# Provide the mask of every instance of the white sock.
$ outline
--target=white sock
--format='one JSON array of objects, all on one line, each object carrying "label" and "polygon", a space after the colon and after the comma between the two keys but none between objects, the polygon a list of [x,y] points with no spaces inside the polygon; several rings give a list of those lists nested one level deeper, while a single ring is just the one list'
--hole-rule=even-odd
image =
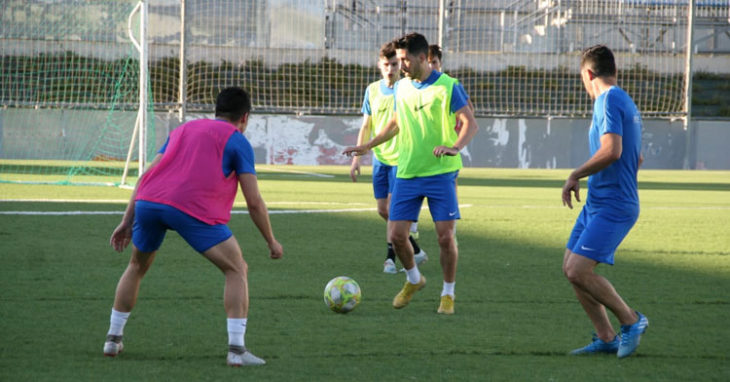
[{"label": "white sock", "polygon": [[247,322],[247,318],[227,318],[227,328],[229,339],[229,345],[244,346],[244,339],[246,328]]},{"label": "white sock", "polygon": [[407,281],[412,284],[417,284],[420,280],[421,276],[420,271],[419,272],[417,265],[412,268],[407,270],[406,269]]},{"label": "white sock", "polygon": [[410,227],[410,232],[418,232],[418,222],[412,222],[411,226]]},{"label": "white sock", "polygon": [[442,291],[441,296],[450,295],[454,298],[454,294],[455,282],[451,282],[451,283],[443,281],[443,287]]},{"label": "white sock", "polygon": [[125,326],[131,312],[122,312],[116,311],[113,307],[112,310],[110,320],[110,327],[108,333],[110,335],[120,336],[123,335],[124,326]]}]

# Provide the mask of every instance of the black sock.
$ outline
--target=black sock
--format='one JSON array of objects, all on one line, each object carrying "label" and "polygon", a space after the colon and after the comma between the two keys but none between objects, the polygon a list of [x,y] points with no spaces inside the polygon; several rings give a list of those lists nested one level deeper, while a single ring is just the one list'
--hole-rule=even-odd
[{"label": "black sock", "polygon": [[414,250],[414,254],[418,254],[421,250],[420,248],[416,242],[413,238],[413,237],[409,235],[409,240]]},{"label": "black sock", "polygon": [[392,243],[387,243],[387,250],[388,248],[387,255],[387,259],[389,259],[393,260],[394,263],[395,261],[396,255],[394,250],[393,247]]}]

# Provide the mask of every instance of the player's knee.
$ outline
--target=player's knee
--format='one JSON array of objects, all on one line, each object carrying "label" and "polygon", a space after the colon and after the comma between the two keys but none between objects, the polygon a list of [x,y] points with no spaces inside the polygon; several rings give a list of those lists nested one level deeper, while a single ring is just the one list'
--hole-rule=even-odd
[{"label": "player's knee", "polygon": [[215,257],[212,261],[222,272],[228,276],[238,275],[239,276],[245,276],[248,271],[248,265],[242,257],[241,255],[235,256]]},{"label": "player's knee", "polygon": [[568,264],[563,265],[563,273],[567,280],[573,284],[577,285],[581,285],[585,279],[585,274],[579,270],[573,267]]},{"label": "player's knee", "polygon": [[573,283],[573,280],[575,277],[574,273],[570,272],[570,271],[567,266],[564,265],[563,268],[563,274],[566,279],[570,282]]},{"label": "player's knee", "polygon": [[246,278],[248,271],[248,265],[246,261],[244,260],[241,261],[240,272],[244,278],[245,276]]},{"label": "player's knee", "polygon": [[443,248],[449,248],[453,245],[454,239],[453,231],[449,230],[448,232],[439,233],[438,236],[438,242],[440,247]]},{"label": "player's knee", "polygon": [[248,267],[247,262],[243,261],[238,264],[231,264],[225,267],[221,267],[221,269],[227,279],[232,278],[242,280],[247,280]]},{"label": "player's knee", "polygon": [[132,257],[128,265],[129,269],[133,271],[139,275],[142,276],[147,272],[150,267],[152,262],[148,261],[142,260],[136,257]]},{"label": "player's knee", "polygon": [[244,259],[240,258],[233,262],[227,264],[223,270],[224,273],[230,273],[245,278],[248,272],[248,265]]},{"label": "player's knee", "polygon": [[402,233],[391,232],[390,237],[390,239],[393,245],[397,248],[401,248],[410,245],[408,237],[409,237],[409,234],[407,233],[404,234]]}]

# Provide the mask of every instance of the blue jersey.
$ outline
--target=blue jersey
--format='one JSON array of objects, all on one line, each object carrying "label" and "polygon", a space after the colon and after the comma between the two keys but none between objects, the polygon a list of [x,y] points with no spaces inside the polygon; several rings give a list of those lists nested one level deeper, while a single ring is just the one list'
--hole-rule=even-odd
[{"label": "blue jersey", "polygon": [[639,201],[637,187],[637,174],[639,163],[641,143],[642,120],[636,105],[628,94],[618,86],[612,86],[609,90],[598,96],[594,103],[593,117],[589,133],[590,153],[592,157],[601,146],[600,139],[605,133],[613,133],[622,137],[622,153],[620,158],[604,169],[590,176],[588,180],[588,194],[586,204],[587,208],[617,207],[621,209],[634,208],[638,214]]},{"label": "blue jersey", "polygon": [[[253,148],[248,140],[240,132],[235,131],[228,140],[224,148],[222,167],[223,174],[227,177],[234,171],[238,175],[246,173],[256,174],[255,167],[255,160]],[[157,153],[164,154],[169,142],[169,137]]]}]

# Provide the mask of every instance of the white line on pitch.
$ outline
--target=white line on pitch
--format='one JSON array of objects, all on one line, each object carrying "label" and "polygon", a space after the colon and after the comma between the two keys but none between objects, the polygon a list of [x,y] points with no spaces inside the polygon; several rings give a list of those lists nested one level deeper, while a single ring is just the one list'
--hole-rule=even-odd
[{"label": "white line on pitch", "polygon": [[[369,205],[372,203],[350,202],[317,202],[311,201],[313,202],[303,201],[276,201],[272,202],[266,202],[267,205]],[[243,205],[243,203],[240,204]]]},{"label": "white line on pitch", "polygon": [[[34,216],[74,216],[97,215],[123,215],[124,211],[0,211],[0,215],[11,215]],[[299,214],[322,213],[342,213],[353,212],[376,211],[376,208],[357,208],[355,209],[333,209],[315,210],[311,209],[305,210],[270,210],[268,211],[270,215],[284,214]],[[250,211],[244,210],[233,210],[230,214],[237,215],[241,214],[248,215]]]},{"label": "white line on pitch", "polygon": [[[122,215],[124,211],[0,211],[0,215],[42,216],[74,216],[97,215]],[[365,212],[376,211],[376,208],[354,208],[350,209],[321,209],[293,210],[270,210],[269,215],[286,214],[303,214],[326,213],[338,213],[361,212]],[[248,210],[232,210],[231,214],[249,214]],[[460,208],[468,208],[472,206],[471,204],[467,204],[463,205],[460,205]],[[422,209],[428,209],[428,206],[423,206]]]},{"label": "white line on pitch", "polygon": [[0,215],[11,215],[34,216],[72,216],[77,215],[81,216],[92,215],[123,215],[124,211],[0,211]]},{"label": "white line on pitch", "polygon": [[[123,215],[124,211],[0,211],[0,215],[11,215],[34,216],[74,216],[97,215]],[[342,213],[353,212],[376,211],[376,208],[357,208],[353,209],[330,209],[284,210],[269,210],[269,215],[286,214],[301,214],[324,213]],[[246,210],[233,210],[230,214],[237,215],[241,214],[246,215],[250,212]]]},{"label": "white line on pitch", "polygon": [[[730,206],[642,206],[640,210],[730,210]],[[534,209],[563,209],[567,207],[560,205],[530,205],[490,204],[486,204],[484,205],[478,205],[479,207],[494,208],[511,208]]]},{"label": "white line on pitch", "polygon": [[272,168],[266,167],[261,167],[260,170],[264,171],[268,171],[284,173],[298,174],[312,176],[316,177],[331,178],[335,177],[334,175],[326,174],[322,174],[318,173],[301,171],[297,170],[285,169]]},{"label": "white line on pitch", "polygon": [[[0,202],[31,202],[54,203],[106,203],[111,204],[128,203],[130,199],[0,199]],[[331,202],[287,201],[276,201],[272,202],[267,202],[266,205],[368,205],[371,203],[351,202]],[[245,202],[238,202],[234,205],[241,206],[245,206]]]},{"label": "white line on pitch", "polygon": [[694,207],[690,206],[684,207],[686,206],[650,206],[648,207],[641,207],[641,209],[669,210],[730,210],[730,206],[696,206]]},{"label": "white line on pitch", "polygon": [[115,203],[128,203],[130,199],[0,199],[0,202],[38,202],[61,203]]}]

